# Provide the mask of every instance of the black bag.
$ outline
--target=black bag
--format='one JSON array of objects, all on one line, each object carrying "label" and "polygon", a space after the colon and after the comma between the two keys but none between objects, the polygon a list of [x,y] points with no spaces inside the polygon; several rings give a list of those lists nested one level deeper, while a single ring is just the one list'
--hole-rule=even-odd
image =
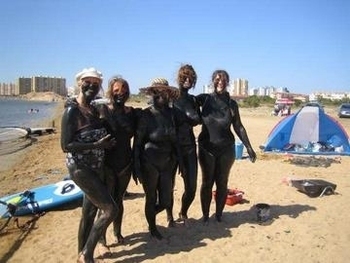
[{"label": "black bag", "polygon": [[291,182],[293,187],[297,188],[299,191],[304,193],[311,197],[322,197],[323,195],[327,195],[334,194],[334,192],[336,188],[336,184],[323,180],[319,179],[304,179],[302,180],[292,180]]}]

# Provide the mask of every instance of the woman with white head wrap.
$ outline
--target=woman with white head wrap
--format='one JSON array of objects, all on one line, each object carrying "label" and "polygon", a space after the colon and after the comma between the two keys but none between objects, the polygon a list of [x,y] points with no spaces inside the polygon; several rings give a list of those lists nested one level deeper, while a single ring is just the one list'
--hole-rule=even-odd
[{"label": "woman with white head wrap", "polygon": [[[94,262],[94,251],[98,241],[104,231],[112,221],[116,214],[116,207],[114,202],[107,190],[104,180],[103,169],[105,148],[112,146],[115,142],[104,126],[100,118],[99,112],[91,103],[100,90],[102,82],[102,74],[94,68],[89,68],[82,71],[76,75],[76,79],[79,90],[79,94],[77,98],[66,103],[61,125],[61,148],[66,154],[66,163],[71,179],[80,187],[84,194],[82,209],[82,216],[80,222],[78,234],[78,262]],[[103,211],[102,215],[95,221],[95,216],[98,208]]]}]

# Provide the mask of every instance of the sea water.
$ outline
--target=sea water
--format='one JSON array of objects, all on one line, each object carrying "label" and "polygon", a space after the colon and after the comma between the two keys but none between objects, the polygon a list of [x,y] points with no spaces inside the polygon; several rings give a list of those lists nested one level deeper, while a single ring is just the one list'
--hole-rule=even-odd
[{"label": "sea water", "polygon": [[57,106],[57,102],[37,101],[32,101],[17,99],[8,99],[0,98],[0,127],[24,127],[28,128],[33,127],[38,127],[44,120],[49,120],[53,117],[55,108]]}]

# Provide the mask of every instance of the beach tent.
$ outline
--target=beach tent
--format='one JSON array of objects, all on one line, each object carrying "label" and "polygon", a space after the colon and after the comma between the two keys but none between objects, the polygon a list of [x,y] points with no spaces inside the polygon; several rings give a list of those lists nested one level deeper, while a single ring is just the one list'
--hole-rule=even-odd
[{"label": "beach tent", "polygon": [[302,154],[346,155],[350,155],[349,137],[341,124],[318,107],[310,106],[305,106],[296,113],[286,117],[279,122],[272,130],[268,136],[266,143],[261,148],[266,152],[286,152]]}]

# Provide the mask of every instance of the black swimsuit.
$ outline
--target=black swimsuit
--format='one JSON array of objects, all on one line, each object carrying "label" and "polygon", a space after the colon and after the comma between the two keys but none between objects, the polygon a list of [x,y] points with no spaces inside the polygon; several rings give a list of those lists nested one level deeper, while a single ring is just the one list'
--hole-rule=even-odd
[{"label": "black swimsuit", "polygon": [[[83,165],[92,169],[93,170],[98,170],[102,168],[105,153],[104,149],[91,149],[87,150],[84,150],[80,152],[68,152],[66,156],[66,163],[67,167],[75,164],[78,166]],[[96,142],[108,134],[105,128],[98,128],[100,129],[95,129],[82,131],[76,135],[76,141],[81,142],[87,143]]]}]

